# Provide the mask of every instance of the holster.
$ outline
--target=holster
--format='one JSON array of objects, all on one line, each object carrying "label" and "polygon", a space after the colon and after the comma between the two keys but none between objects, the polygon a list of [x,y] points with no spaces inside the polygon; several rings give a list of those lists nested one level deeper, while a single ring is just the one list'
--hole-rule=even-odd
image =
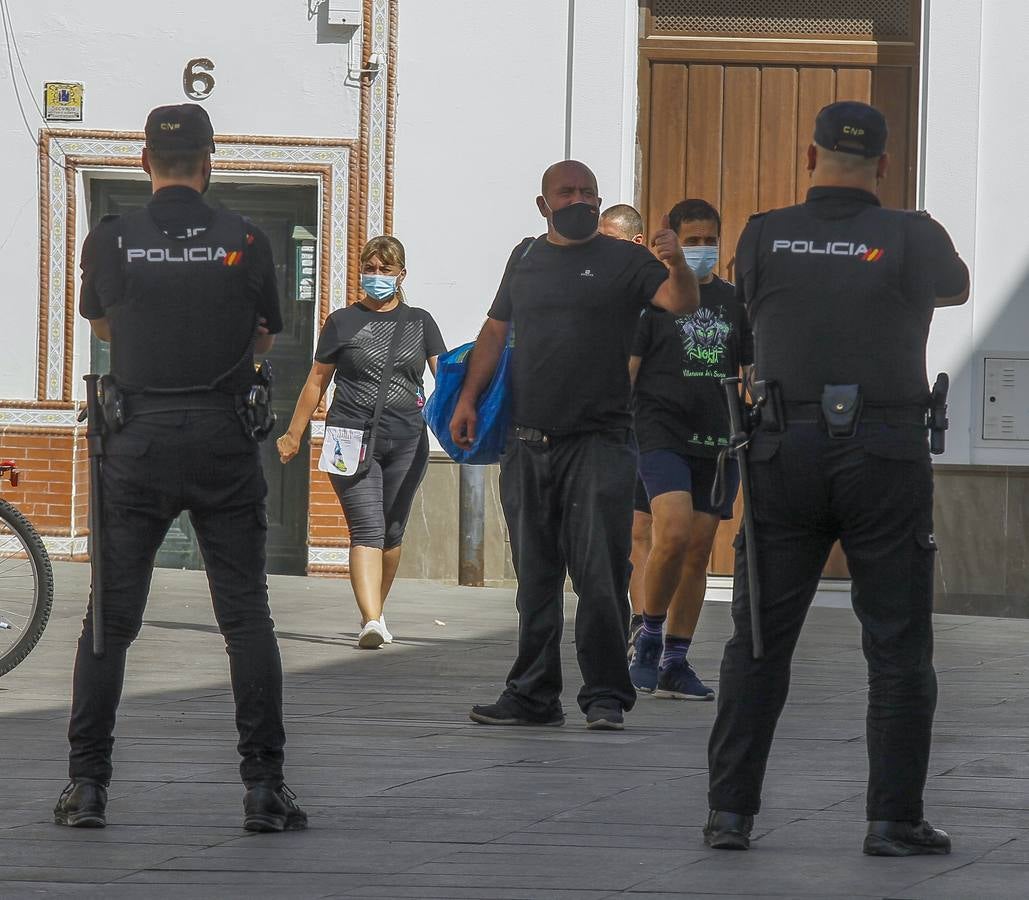
[{"label": "holster", "polygon": [[272,409],[272,392],[273,376],[270,361],[264,360],[257,369],[254,382],[247,394],[243,396],[237,410],[245,433],[257,441],[262,441],[271,433],[276,421],[276,416]]},{"label": "holster", "polygon": [[749,413],[751,420],[751,431],[755,430],[760,426],[765,431],[780,433],[785,431],[787,423],[784,403],[779,383],[774,380],[756,380],[751,385],[750,391],[753,402]]},{"label": "holster", "polygon": [[929,404],[928,421],[930,436],[930,452],[935,455],[942,454],[945,450],[945,433],[949,426],[949,421],[947,417],[947,399],[949,388],[949,377],[947,373],[939,373],[933,388]]},{"label": "holster", "polygon": [[859,384],[848,385],[824,385],[821,401],[821,410],[829,436],[836,439],[850,438],[856,434],[860,420],[863,402]]},{"label": "holster", "polygon": [[123,392],[112,375],[106,374],[99,378],[98,389],[101,415],[104,429],[106,433],[118,433],[124,426],[128,417],[125,406],[125,400]]}]

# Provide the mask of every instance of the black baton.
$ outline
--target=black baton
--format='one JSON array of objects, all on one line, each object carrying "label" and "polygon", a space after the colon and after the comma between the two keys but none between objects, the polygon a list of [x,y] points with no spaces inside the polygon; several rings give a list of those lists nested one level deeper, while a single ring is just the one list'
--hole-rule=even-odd
[{"label": "black baton", "polygon": [[750,478],[747,457],[747,447],[750,437],[744,415],[744,401],[740,393],[741,377],[730,377],[721,380],[727,399],[730,421],[730,449],[738,464],[743,502],[743,528],[746,556],[746,565],[752,638],[752,653],[754,659],[760,659],[764,656],[760,616],[760,586]]},{"label": "black baton", "polygon": [[105,652],[103,603],[102,554],[102,494],[103,418],[98,388],[99,374],[88,374],[83,376],[86,386],[86,437],[90,470],[89,511],[91,578],[91,602],[93,633],[93,653],[96,658],[102,658]]}]

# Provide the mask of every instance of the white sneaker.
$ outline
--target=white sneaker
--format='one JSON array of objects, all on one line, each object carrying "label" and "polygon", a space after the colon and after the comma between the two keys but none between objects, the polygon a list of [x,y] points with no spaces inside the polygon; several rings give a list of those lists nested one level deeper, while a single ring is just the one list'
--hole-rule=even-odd
[{"label": "white sneaker", "polygon": [[361,649],[378,649],[384,642],[384,629],[378,620],[370,620],[363,626],[358,639],[357,646]]},{"label": "white sneaker", "polygon": [[384,615],[380,615],[379,620],[378,620],[383,632],[383,643],[390,644],[393,642],[393,636],[386,626]]}]

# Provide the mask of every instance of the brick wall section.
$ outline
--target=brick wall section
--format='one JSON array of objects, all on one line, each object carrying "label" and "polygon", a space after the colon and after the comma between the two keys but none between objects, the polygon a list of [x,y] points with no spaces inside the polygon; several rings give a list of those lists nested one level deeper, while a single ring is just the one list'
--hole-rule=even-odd
[{"label": "brick wall section", "polygon": [[[83,428],[64,430],[10,426],[0,428],[0,458],[14,459],[21,477],[17,488],[3,485],[3,495],[27,516],[41,534],[55,536],[81,536],[88,533],[89,465]],[[311,475],[308,543],[314,547],[349,547],[348,529],[328,476],[316,468],[321,450],[321,439],[311,441],[310,459]],[[310,574],[347,575],[347,568],[338,566],[311,566]]]},{"label": "brick wall section", "polygon": [[67,536],[71,534],[73,515],[73,449],[77,435],[72,431],[56,431],[50,429],[12,426],[0,428],[0,457],[12,459],[16,463],[20,478],[18,486],[12,489],[6,481],[3,488],[5,498],[17,506],[42,535]]},{"label": "brick wall section", "polygon": [[72,536],[78,536],[88,533],[89,475],[89,462],[84,430],[80,429],[73,447],[74,458],[73,462],[75,493],[72,499]]},{"label": "brick wall section", "polygon": [[333,547],[349,547],[348,529],[337,498],[329,481],[329,476],[317,468],[322,446],[321,438],[313,438],[310,443],[311,452],[310,463],[311,469],[310,486],[309,527],[309,544],[314,546]]}]

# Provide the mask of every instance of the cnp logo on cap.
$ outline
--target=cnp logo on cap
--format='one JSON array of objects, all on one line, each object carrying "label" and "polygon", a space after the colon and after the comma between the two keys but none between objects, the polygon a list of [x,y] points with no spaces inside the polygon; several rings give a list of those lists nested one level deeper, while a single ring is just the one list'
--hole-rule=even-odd
[{"label": "cnp logo on cap", "polygon": [[819,146],[832,151],[849,153],[870,158],[882,156],[886,149],[888,130],[885,118],[879,110],[867,104],[855,101],[841,101],[822,108],[816,117],[813,141]]},{"label": "cnp logo on cap", "polygon": [[180,104],[155,108],[148,116],[145,128],[146,145],[149,150],[168,151],[214,150],[214,132],[209,116],[204,108],[196,104]]}]

